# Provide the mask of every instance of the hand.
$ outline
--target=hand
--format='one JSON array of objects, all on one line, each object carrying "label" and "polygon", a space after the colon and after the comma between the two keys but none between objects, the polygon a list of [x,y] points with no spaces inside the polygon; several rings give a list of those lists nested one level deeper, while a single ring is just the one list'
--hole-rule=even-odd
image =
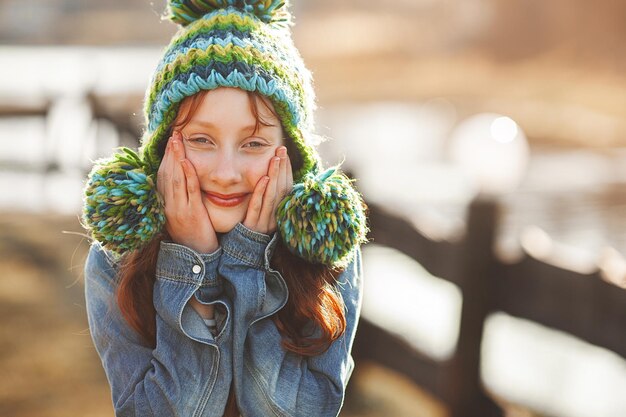
[{"label": "hand", "polygon": [[268,175],[260,178],[256,185],[251,198],[243,225],[252,230],[260,233],[269,234],[275,231],[277,226],[276,221],[276,210],[280,202],[293,189],[293,175],[290,160],[288,156],[286,147],[282,146],[276,149],[276,156],[271,159],[269,164]]},{"label": "hand", "polygon": [[199,180],[194,167],[185,156],[185,152],[180,132],[175,132],[168,141],[163,159],[159,168],[157,176],[157,190],[165,200],[166,229],[173,242],[186,246],[200,253],[212,253],[218,248],[218,240],[206,209],[202,201]]}]

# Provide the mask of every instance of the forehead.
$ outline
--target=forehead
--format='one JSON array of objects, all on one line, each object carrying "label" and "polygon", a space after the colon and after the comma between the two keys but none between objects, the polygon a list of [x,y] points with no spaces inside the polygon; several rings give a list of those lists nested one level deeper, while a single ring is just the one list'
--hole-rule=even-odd
[{"label": "forehead", "polygon": [[179,112],[179,118],[186,116],[189,122],[195,122],[200,121],[213,124],[247,124],[257,121],[257,117],[263,124],[280,125],[270,100],[256,94],[252,94],[237,88],[223,88],[208,91],[193,99],[189,98],[182,103]]}]

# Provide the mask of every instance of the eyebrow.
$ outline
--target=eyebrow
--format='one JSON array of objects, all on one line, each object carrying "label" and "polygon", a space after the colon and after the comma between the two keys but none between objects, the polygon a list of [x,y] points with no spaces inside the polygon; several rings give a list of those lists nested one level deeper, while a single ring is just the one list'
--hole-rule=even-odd
[{"label": "eyebrow", "polygon": [[[203,127],[212,128],[216,128],[215,124],[209,121],[199,120],[193,120],[188,123],[190,125],[198,125]],[[274,127],[277,125],[260,122],[259,121],[259,126],[258,130],[260,130],[267,127]],[[252,124],[250,125],[244,126],[239,130],[242,131],[253,130],[256,128],[256,124]]]}]

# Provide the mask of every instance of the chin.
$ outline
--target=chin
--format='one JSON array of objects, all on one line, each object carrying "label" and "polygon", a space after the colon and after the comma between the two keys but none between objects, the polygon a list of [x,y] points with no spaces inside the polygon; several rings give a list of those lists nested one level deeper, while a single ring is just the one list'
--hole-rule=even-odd
[{"label": "chin", "polygon": [[239,222],[229,223],[218,222],[213,224],[214,229],[216,233],[225,233],[229,232],[233,229],[234,229],[236,225]]},{"label": "chin", "polygon": [[208,210],[211,222],[215,232],[220,233],[226,233],[234,229],[237,224],[245,219],[246,209],[241,214],[239,210],[235,210],[229,209],[223,210],[213,207]]}]

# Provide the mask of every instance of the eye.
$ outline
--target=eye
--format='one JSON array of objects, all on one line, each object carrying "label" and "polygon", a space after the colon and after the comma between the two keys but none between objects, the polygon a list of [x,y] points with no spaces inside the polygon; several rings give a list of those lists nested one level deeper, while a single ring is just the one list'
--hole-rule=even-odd
[{"label": "eye", "polygon": [[268,144],[260,140],[256,139],[252,139],[244,144],[243,146],[247,148],[258,149],[268,146]]},{"label": "eye", "polygon": [[208,137],[197,136],[195,137],[184,137],[185,141],[189,143],[191,146],[200,147],[206,147],[212,144],[212,139]]}]

